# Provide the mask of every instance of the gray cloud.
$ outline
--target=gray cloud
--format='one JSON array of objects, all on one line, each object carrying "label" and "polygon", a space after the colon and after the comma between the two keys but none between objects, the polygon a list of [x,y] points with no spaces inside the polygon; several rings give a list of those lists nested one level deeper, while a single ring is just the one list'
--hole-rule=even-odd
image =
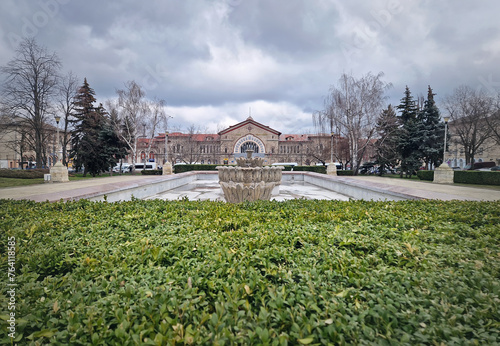
[{"label": "gray cloud", "polygon": [[407,84],[415,95],[426,93],[427,84],[431,85],[439,97],[443,97],[460,84],[468,84],[475,88],[487,84],[492,91],[500,91],[500,75],[497,68],[500,55],[500,35],[496,17],[500,4],[492,0],[475,3],[466,0],[433,2],[429,1],[377,0],[372,1],[310,0],[253,0],[117,1],[102,2],[94,0],[83,2],[64,0],[3,0],[0,13],[0,64],[4,65],[14,57],[15,43],[24,36],[34,36],[40,44],[59,55],[66,70],[87,78],[101,100],[115,96],[115,90],[122,87],[127,80],[135,80],[146,89],[148,96],[165,99],[178,127],[194,122],[209,124],[210,130],[215,130],[216,124],[244,120],[250,106],[257,118],[285,133],[312,128],[311,112],[322,107],[323,98],[331,85],[336,83],[341,73],[350,72],[357,76],[369,72],[385,72],[385,81],[393,83],[388,102],[398,103]]}]

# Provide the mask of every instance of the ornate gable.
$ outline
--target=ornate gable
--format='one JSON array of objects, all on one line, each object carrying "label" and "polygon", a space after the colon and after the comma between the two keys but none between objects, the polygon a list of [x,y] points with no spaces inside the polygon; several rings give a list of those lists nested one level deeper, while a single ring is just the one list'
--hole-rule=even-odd
[{"label": "ornate gable", "polygon": [[247,119],[235,125],[231,126],[224,130],[218,133],[220,136],[225,135],[233,131],[245,129],[245,132],[251,133],[255,131],[252,130],[256,130],[260,132],[263,130],[270,133],[270,134],[280,136],[281,134],[280,132],[273,129],[256,121],[250,116]]}]

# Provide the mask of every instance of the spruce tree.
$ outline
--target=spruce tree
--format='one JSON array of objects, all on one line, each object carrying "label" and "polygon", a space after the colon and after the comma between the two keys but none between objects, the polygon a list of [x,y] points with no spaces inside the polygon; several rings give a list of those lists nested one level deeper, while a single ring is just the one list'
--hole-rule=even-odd
[{"label": "spruce tree", "polygon": [[106,123],[106,118],[105,113],[101,107],[97,108],[94,106],[95,98],[95,92],[89,85],[85,77],[84,84],[79,89],[74,102],[75,110],[73,114],[75,127],[71,137],[72,149],[70,155],[74,162],[75,168],[80,169],[83,165],[84,169],[84,177],[88,172],[94,176],[107,169],[107,162],[103,157],[102,153],[105,148],[101,139],[101,132]]},{"label": "spruce tree", "polygon": [[[111,169],[111,168],[117,164],[119,160],[125,158],[127,154],[127,145],[119,135],[120,124],[116,114],[110,114],[109,117],[106,117],[106,121],[102,127],[99,135],[99,139],[103,149],[101,152],[101,161]],[[97,111],[107,114],[101,104]]]},{"label": "spruce tree", "polygon": [[418,108],[408,86],[406,86],[404,98],[401,99],[401,103],[397,107],[400,113],[399,117],[401,122],[401,133],[398,148],[401,160],[401,178],[404,172],[409,177],[417,171],[421,163],[421,154],[419,150],[420,144],[420,130],[419,121],[417,117],[418,112]]},{"label": "spruce tree", "polygon": [[382,175],[388,168],[395,167],[399,161],[398,144],[400,134],[399,121],[393,108],[390,104],[387,109],[383,110],[377,120],[376,130],[379,137],[375,145],[376,149],[375,163],[379,165],[379,175]]},{"label": "spruce tree", "polygon": [[442,159],[443,153],[444,129],[444,124],[441,120],[440,112],[434,100],[434,94],[430,86],[428,86],[428,92],[427,99],[424,104],[424,107],[419,115],[421,144],[419,149],[427,166],[431,163],[435,168]]}]

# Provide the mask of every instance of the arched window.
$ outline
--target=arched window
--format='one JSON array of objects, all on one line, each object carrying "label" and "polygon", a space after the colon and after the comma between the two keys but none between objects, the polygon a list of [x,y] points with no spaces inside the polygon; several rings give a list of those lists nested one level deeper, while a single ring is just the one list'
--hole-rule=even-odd
[{"label": "arched window", "polygon": [[253,150],[254,153],[259,153],[259,149],[258,145],[254,142],[248,141],[249,142],[245,142],[241,145],[240,152],[242,153],[246,153],[247,150]]}]

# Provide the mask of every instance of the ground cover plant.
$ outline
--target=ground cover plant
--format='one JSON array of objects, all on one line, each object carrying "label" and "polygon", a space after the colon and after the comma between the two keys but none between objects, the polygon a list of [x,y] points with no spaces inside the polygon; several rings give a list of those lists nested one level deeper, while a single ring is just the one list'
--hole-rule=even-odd
[{"label": "ground cover plant", "polygon": [[[44,179],[42,178],[31,179],[11,178],[0,177],[0,188],[11,187],[23,186],[30,185],[40,184],[44,183]],[[1,197],[1,190],[0,192],[0,199]]]},{"label": "ground cover plant", "polygon": [[7,277],[9,237],[15,237],[16,296],[16,343],[21,344],[104,344],[108,345],[165,344],[335,344],[370,344],[395,345],[436,344],[487,345],[500,343],[500,202],[449,202],[427,201],[385,202],[352,201],[348,202],[295,200],[284,202],[259,202],[236,205],[214,202],[139,200],[118,203],[94,202],[42,203],[0,200],[0,343],[11,343],[7,328],[8,310]]}]

